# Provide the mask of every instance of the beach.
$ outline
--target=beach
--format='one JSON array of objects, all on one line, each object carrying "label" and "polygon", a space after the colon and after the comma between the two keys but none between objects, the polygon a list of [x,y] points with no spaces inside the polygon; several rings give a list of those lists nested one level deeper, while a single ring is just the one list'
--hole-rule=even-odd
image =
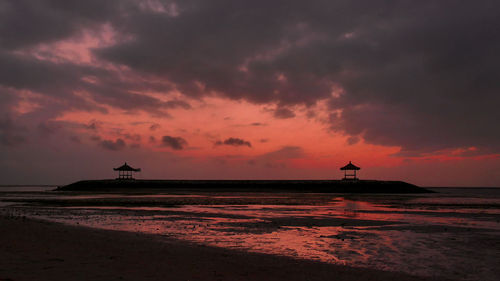
[{"label": "beach", "polygon": [[378,1],[124,0],[103,1],[95,0],[0,0],[0,281],[39,280],[232,280],[272,281],[353,280],[393,281],[418,280],[500,281],[500,130],[495,129],[500,118],[499,46],[500,42],[500,1]]},{"label": "beach", "polygon": [[59,280],[63,279],[102,280],[125,278],[131,280],[385,280],[422,280],[497,281],[500,274],[497,266],[500,236],[500,189],[434,189],[435,193],[419,194],[349,194],[270,192],[236,192],[173,190],[147,190],[103,192],[68,192],[45,189],[11,187],[0,190],[0,280]]},{"label": "beach", "polygon": [[272,255],[260,254],[199,245],[152,235],[65,225],[58,223],[34,220],[20,217],[11,217],[1,216],[0,221],[0,280],[201,280],[357,280],[439,280],[412,276],[406,274],[336,265]]}]

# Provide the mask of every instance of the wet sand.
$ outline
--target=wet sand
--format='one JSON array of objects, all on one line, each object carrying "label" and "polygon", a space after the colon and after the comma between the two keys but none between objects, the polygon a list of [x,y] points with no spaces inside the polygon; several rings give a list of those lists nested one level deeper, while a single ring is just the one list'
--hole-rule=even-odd
[{"label": "wet sand", "polygon": [[0,280],[218,280],[392,280],[438,280],[412,276],[402,273],[390,272],[361,268],[356,268],[277,256],[203,246],[155,235],[97,229],[65,225],[57,223],[9,216],[0,216]]}]

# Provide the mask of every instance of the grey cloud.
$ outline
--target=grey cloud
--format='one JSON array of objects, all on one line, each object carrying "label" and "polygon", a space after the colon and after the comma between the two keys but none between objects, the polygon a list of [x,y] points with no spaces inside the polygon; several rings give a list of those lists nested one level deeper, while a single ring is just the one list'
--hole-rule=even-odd
[{"label": "grey cloud", "polygon": [[103,122],[95,119],[90,120],[92,121],[87,122],[89,123],[83,125],[84,128],[95,133],[95,132],[99,131],[102,127],[103,126]]},{"label": "grey cloud", "polygon": [[7,146],[16,146],[25,142],[26,142],[26,137],[24,134],[25,128],[14,123],[14,121],[8,116],[0,117],[0,144]]},{"label": "grey cloud", "polygon": [[79,31],[83,26],[105,22],[115,17],[120,11],[120,7],[124,6],[127,1],[112,0],[108,1],[92,0],[85,1],[71,0],[39,0],[35,2],[27,0],[5,0],[0,3],[0,45],[6,48],[13,49],[35,45],[41,42],[51,42],[66,38]]},{"label": "grey cloud", "polygon": [[69,63],[55,63],[36,59],[36,58],[3,51],[0,48],[0,84],[9,87],[20,89],[28,89],[37,92],[46,93],[52,96],[63,96],[69,91],[81,89],[81,83],[80,78],[89,75],[98,73],[103,71],[87,66],[79,66]]},{"label": "grey cloud", "polygon": [[[99,104],[109,105],[130,111],[141,110],[161,116],[168,116],[166,110],[176,108],[191,109],[190,105],[186,102],[181,100],[162,101],[158,98],[136,93],[142,91],[151,90],[163,92],[167,92],[172,89],[168,84],[141,79],[130,73],[120,73],[92,66],[78,65],[68,62],[57,63],[45,60],[41,60],[33,56],[21,55],[4,51],[0,49],[0,86],[6,87],[18,90],[28,90],[56,100],[49,105],[55,111],[81,110],[106,112],[107,110]],[[79,95],[80,92],[87,93],[96,103],[90,102]],[[92,76],[92,81],[85,79]],[[134,82],[137,78],[142,83]],[[124,80],[123,76],[129,78]]]},{"label": "grey cloud", "polygon": [[148,128],[152,131],[154,131],[160,128],[162,126],[159,124],[155,123],[153,124]]},{"label": "grey cloud", "polygon": [[85,125],[86,128],[90,130],[97,130],[100,125],[100,123],[98,122],[92,122],[87,125]]},{"label": "grey cloud", "polygon": [[79,137],[75,135],[71,136],[69,138],[70,141],[78,144],[81,144],[82,142],[80,138],[81,137]]},{"label": "grey cloud", "polygon": [[238,146],[245,146],[252,147],[251,143],[248,141],[242,140],[244,139],[230,137],[230,138],[227,139],[223,141],[216,141],[215,144],[217,146],[223,145]]},{"label": "grey cloud", "polygon": [[47,136],[55,134],[56,132],[62,128],[62,125],[56,122],[52,122],[47,121],[43,122],[40,122],[38,125],[38,129],[42,136]]},{"label": "grey cloud", "polygon": [[22,135],[16,134],[10,134],[4,131],[1,131],[0,134],[0,142],[2,145],[9,146],[16,146],[18,145],[26,142],[26,137]]},{"label": "grey cloud", "polygon": [[[258,103],[275,102],[281,106],[274,114],[278,118],[293,115],[285,108],[298,104],[310,106],[321,100],[328,100],[330,109],[341,114],[332,114],[330,120],[331,128],[354,138],[362,138],[366,143],[400,146],[404,153],[421,153],[456,147],[480,146],[489,151],[500,152],[500,131],[492,129],[492,120],[500,120],[499,48],[500,44],[500,2],[489,0],[457,4],[452,1],[429,2],[419,1],[390,2],[375,0],[361,4],[351,1],[274,1],[263,4],[258,1],[175,1],[179,14],[159,13],[146,9],[140,9],[137,1],[29,1],[2,1],[0,10],[0,84],[18,89],[27,89],[60,99],[66,107],[88,110],[104,110],[72,94],[76,90],[89,92],[96,101],[129,110],[143,110],[159,115],[172,108],[190,109],[189,104],[177,101],[166,102],[136,93],[153,89],[165,92],[174,89],[188,96],[216,95]],[[145,79],[120,79],[121,75],[112,70],[66,63],[56,64],[14,54],[13,50],[69,38],[85,27],[92,27],[108,22],[120,35],[131,40],[119,40],[116,45],[95,49],[94,53],[99,59],[128,67],[130,77],[140,77]],[[89,76],[97,77],[97,83],[91,84],[80,79]],[[333,89],[341,89],[340,93],[332,94]]]},{"label": "grey cloud", "polygon": [[102,147],[108,150],[114,151],[118,151],[123,150],[126,146],[126,144],[124,140],[120,138],[119,138],[114,141],[110,140],[103,140],[99,143],[101,147]]},{"label": "grey cloud", "polygon": [[281,148],[258,156],[248,161],[248,164],[252,165],[259,164],[259,163],[269,168],[283,168],[287,166],[286,160],[295,159],[300,158],[305,156],[305,153],[302,147],[296,146],[285,146]]},{"label": "grey cloud", "polygon": [[186,140],[185,139],[181,137],[163,136],[161,140],[162,146],[170,147],[171,148],[175,150],[180,150],[184,149],[187,145],[188,144]]},{"label": "grey cloud", "polygon": [[352,145],[357,144],[360,140],[360,138],[356,136],[352,136],[350,137],[346,140],[347,144]]},{"label": "grey cloud", "polygon": [[175,108],[190,109],[192,108],[190,104],[184,101],[180,100],[172,100],[165,102],[165,107],[175,109]]},{"label": "grey cloud", "polygon": [[268,126],[266,125],[268,124],[259,122],[255,122],[250,124],[252,126]]},{"label": "grey cloud", "polygon": [[280,107],[274,111],[274,117],[280,119],[287,119],[295,117],[295,113],[289,109],[288,108]]},{"label": "grey cloud", "polygon": [[140,134],[132,134],[127,133],[123,134],[124,135],[122,136],[126,139],[134,141],[139,142],[142,138]]},{"label": "grey cloud", "polygon": [[[496,0],[457,5],[452,2],[398,2],[372,1],[361,4],[350,1],[317,1],[310,3],[299,1],[276,1],[264,4],[248,1],[222,1],[209,4],[203,1],[177,2],[181,12],[176,18],[155,16],[145,13],[135,13],[123,27],[135,40],[95,51],[101,58],[125,65],[142,72],[165,76],[186,94],[196,96],[206,92],[215,92],[228,97],[238,99],[242,98],[259,103],[275,101],[283,105],[304,104],[309,106],[322,99],[331,99],[331,110],[343,109],[343,113],[331,127],[350,135],[363,138],[370,143],[401,146],[406,150],[421,151],[474,144],[498,148],[499,131],[490,129],[490,120],[500,120],[499,111],[494,109],[500,105],[498,75],[500,35],[496,26],[500,25],[499,4]],[[333,86],[344,89],[340,98],[331,98]],[[292,117],[288,110],[278,109],[275,117]],[[365,105],[378,108],[365,110]],[[384,114],[396,118],[390,120]]]},{"label": "grey cloud", "polygon": [[298,146],[285,146],[277,150],[259,156],[259,158],[264,159],[281,160],[297,158],[303,157],[305,154],[303,148]]}]

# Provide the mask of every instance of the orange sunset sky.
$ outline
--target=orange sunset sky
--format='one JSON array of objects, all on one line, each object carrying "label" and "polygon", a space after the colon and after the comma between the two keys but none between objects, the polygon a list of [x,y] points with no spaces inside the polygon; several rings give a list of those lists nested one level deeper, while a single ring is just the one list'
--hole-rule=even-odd
[{"label": "orange sunset sky", "polygon": [[75,5],[45,1],[5,1],[0,6],[0,184],[63,184],[82,179],[113,178],[113,169],[127,161],[131,166],[143,168],[139,178],[172,179],[340,179],[340,167],[351,161],[362,168],[359,174],[362,179],[402,180],[425,186],[500,186],[500,177],[499,82],[499,20],[488,5],[477,7],[470,3],[451,8],[452,3],[437,3],[368,1],[362,5],[346,1],[318,1],[312,4],[301,1],[142,1],[86,1]]}]

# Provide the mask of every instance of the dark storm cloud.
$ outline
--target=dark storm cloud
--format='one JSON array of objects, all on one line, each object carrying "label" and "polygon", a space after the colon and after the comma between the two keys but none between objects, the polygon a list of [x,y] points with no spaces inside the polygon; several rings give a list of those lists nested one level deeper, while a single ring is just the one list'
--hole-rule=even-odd
[{"label": "dark storm cloud", "polygon": [[87,66],[79,66],[69,63],[55,63],[39,60],[35,58],[3,51],[0,48],[0,84],[4,86],[19,89],[28,89],[37,92],[47,93],[53,96],[59,96],[64,95],[67,91],[80,89],[80,78],[87,75],[98,74],[102,74],[103,71]]},{"label": "dark storm cloud", "polygon": [[46,44],[68,39],[81,34],[84,29],[91,32],[97,32],[101,25],[119,21],[119,16],[128,11],[132,11],[138,8],[138,1],[105,1],[41,0],[36,2],[21,0],[8,0],[0,2],[0,85],[19,90],[29,90],[52,98],[64,105],[64,109],[53,106],[52,110],[98,110],[105,113],[105,109],[89,102],[80,97],[76,92],[86,92],[100,104],[107,104],[127,110],[146,110],[155,114],[161,114],[160,110],[164,109],[180,107],[184,108],[189,107],[185,102],[179,101],[162,102],[155,98],[134,94],[133,92],[150,90],[159,91],[167,91],[172,89],[164,83],[150,80],[146,81],[141,77],[121,71],[110,71],[97,66],[82,65],[67,61],[55,61],[43,60],[29,53],[40,44]]},{"label": "dark storm cloud", "polygon": [[0,3],[0,46],[9,49],[15,49],[35,45],[42,42],[46,43],[55,41],[66,38],[77,32],[84,26],[91,25],[110,20],[120,13],[120,7],[124,6],[127,1],[111,0],[107,1],[93,0],[80,1],[78,0],[39,0],[34,2],[29,0],[5,0]]},{"label": "dark storm cloud", "polygon": [[[95,52],[102,58],[129,66],[139,71],[166,77],[186,94],[197,95],[200,88],[234,98],[244,98],[254,102],[276,101],[282,104],[312,104],[321,99],[330,99],[333,86],[343,89],[343,94],[331,101],[331,108],[344,110],[337,121],[332,118],[332,128],[354,136],[361,136],[368,142],[389,145],[398,145],[415,152],[476,144],[498,148],[499,130],[490,130],[490,120],[500,120],[499,101],[499,57],[497,53],[500,41],[500,7],[497,1],[488,1],[461,3],[447,1],[435,2],[409,1],[401,2],[371,1],[361,4],[350,1],[317,1],[310,3],[299,1],[274,1],[265,5],[251,1],[179,1],[179,16],[174,17],[137,13],[124,26],[124,30],[134,36],[134,40]],[[276,117],[291,116],[285,109],[276,111]]]},{"label": "dark storm cloud", "polygon": [[[45,60],[40,60],[34,57],[5,52],[0,49],[0,85],[18,90],[28,90],[56,100],[57,102],[51,105],[53,110],[82,110],[107,112],[105,108],[99,105],[104,104],[130,111],[143,110],[152,114],[169,116],[164,110],[179,108],[184,109],[191,109],[189,103],[177,99],[165,101],[149,96],[135,93],[142,91],[152,90],[157,91],[170,91],[171,87],[163,83],[145,81],[140,83],[134,81],[137,77],[128,73],[115,72],[92,66],[78,65],[69,62],[57,63]],[[98,104],[90,102],[78,94],[81,92],[88,93]],[[122,79],[128,75],[132,76],[128,79]],[[62,106],[56,107],[58,101]]]},{"label": "dark storm cloud", "polygon": [[100,146],[108,150],[114,151],[118,151],[123,150],[126,146],[126,144],[124,140],[120,138],[119,138],[114,141],[110,140],[103,140],[98,144],[102,145]]},{"label": "dark storm cloud", "polygon": [[162,146],[169,147],[175,150],[180,150],[184,149],[187,145],[188,144],[186,140],[185,139],[181,137],[163,136],[161,140],[161,142]]},{"label": "dark storm cloud", "polygon": [[[129,110],[145,110],[154,114],[162,114],[164,109],[179,108],[190,109],[189,104],[177,101],[166,102],[136,93],[142,91],[176,89],[187,95],[197,97],[208,94],[260,103],[276,102],[279,106],[274,113],[276,118],[293,117],[287,106],[301,104],[310,106],[321,100],[329,100],[331,128],[370,143],[401,146],[404,153],[420,153],[456,147],[480,146],[499,152],[500,130],[492,129],[492,120],[500,120],[500,79],[498,50],[500,46],[500,3],[496,1],[465,2],[445,1],[406,1],[390,2],[379,0],[360,2],[350,1],[269,1],[264,4],[258,1],[96,1],[15,1],[0,2],[0,85],[20,89],[27,89],[63,99],[66,106],[88,110],[98,110],[72,93],[76,90],[89,92],[97,102]],[[68,63],[56,64],[14,54],[15,50],[68,38],[85,28],[92,28],[105,23],[110,24],[122,40],[112,46],[94,49],[94,54],[101,60],[128,67],[131,76],[156,78],[123,80],[117,71]],[[150,2],[174,8],[152,10]],[[97,77],[97,83],[89,83],[80,78],[90,76]],[[157,83],[152,81],[167,81],[172,84]]]},{"label": "dark storm cloud", "polygon": [[223,145],[238,146],[245,146],[252,147],[251,143],[248,141],[242,140],[244,139],[230,137],[230,138],[227,139],[223,141],[216,141],[215,144],[217,146]]}]

